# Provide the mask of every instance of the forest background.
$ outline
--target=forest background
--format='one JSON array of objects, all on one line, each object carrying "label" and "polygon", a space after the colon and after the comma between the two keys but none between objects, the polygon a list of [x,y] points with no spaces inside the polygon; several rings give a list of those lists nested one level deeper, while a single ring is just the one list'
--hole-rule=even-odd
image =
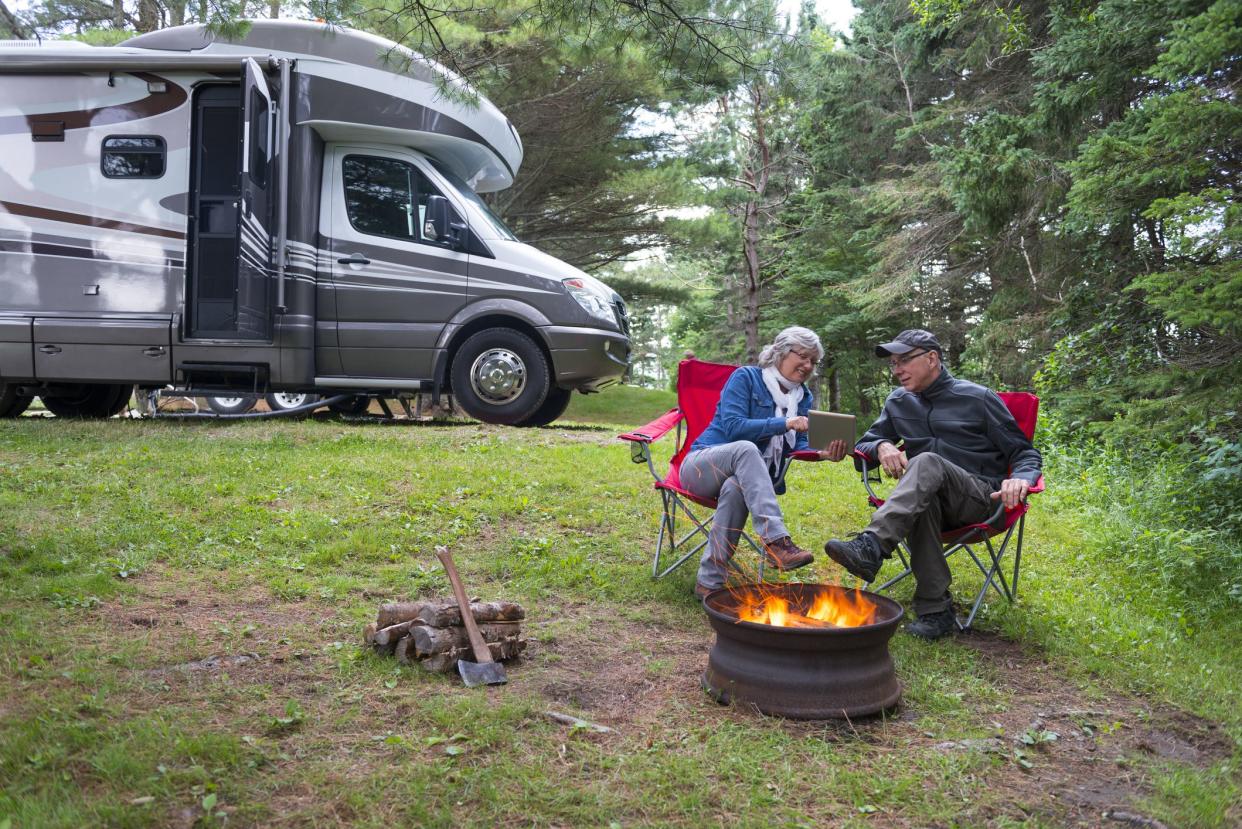
[{"label": "forest background", "polygon": [[828,350],[813,387],[821,406],[873,418],[892,384],[871,346],[903,328],[926,327],[939,335],[954,373],[999,389],[1034,389],[1043,399],[1040,441],[1052,482],[1109,508],[1096,543],[1111,544],[1152,587],[1182,597],[1175,605],[1197,615],[1227,612],[1242,602],[1242,439],[1238,414],[1242,381],[1242,210],[1237,201],[1242,160],[1242,1],[1229,0],[859,0],[849,31],[836,31],[809,3],[793,13],[767,0],[315,0],[309,4],[159,0],[0,1],[0,37],[74,37],[98,44],[119,42],[135,33],[197,20],[227,31],[245,17],[317,18],[373,31],[436,59],[462,75],[513,120],[527,152],[514,186],[488,199],[520,238],[601,277],[625,296],[634,322],[636,384],[667,385],[684,350],[709,360],[748,362],[777,329],[798,323],[818,331]]}]

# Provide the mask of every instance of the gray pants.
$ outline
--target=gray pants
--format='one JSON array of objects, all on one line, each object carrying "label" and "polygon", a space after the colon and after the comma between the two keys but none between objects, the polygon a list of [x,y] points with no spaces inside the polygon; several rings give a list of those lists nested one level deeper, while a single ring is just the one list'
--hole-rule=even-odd
[{"label": "gray pants", "polygon": [[699,497],[717,499],[718,505],[710,531],[706,550],[701,560],[697,578],[699,583],[712,588],[723,586],[727,578],[731,560],[749,513],[753,518],[754,531],[764,540],[772,541],[788,535],[777,500],[767,464],[756,445],[749,441],[736,441],[690,452],[684,459],[680,471],[680,481],[685,488]]},{"label": "gray pants", "polygon": [[991,484],[933,453],[924,453],[913,457],[889,498],[874,514],[866,530],[874,534],[885,552],[891,552],[904,537],[911,554],[911,569],[916,580],[913,608],[916,615],[939,612],[950,606],[951,571],[942,553],[940,534],[944,529],[952,529],[986,520],[995,509],[997,502],[990,499]]}]

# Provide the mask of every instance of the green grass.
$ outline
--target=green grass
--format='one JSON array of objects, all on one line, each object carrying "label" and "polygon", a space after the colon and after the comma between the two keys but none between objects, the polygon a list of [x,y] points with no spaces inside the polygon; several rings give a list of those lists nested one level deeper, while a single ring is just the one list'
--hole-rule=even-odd
[{"label": "green grass", "polygon": [[[442,826],[515,824],[542,826],[1059,826],[1065,813],[1047,790],[1074,735],[1026,751],[1023,772],[1013,742],[1045,703],[1110,712],[1081,714],[1108,777],[1140,780],[1135,808],[1177,826],[1230,826],[1239,819],[1239,622],[1225,612],[1197,617],[1178,599],[1147,587],[1106,551],[1082,543],[1092,516],[1050,492],[1029,523],[1021,601],[989,604],[980,625],[1021,643],[999,658],[959,640],[925,644],[898,635],[891,646],[905,690],[902,718],[845,726],[789,723],[716,707],[697,688],[710,635],[689,592],[691,571],[652,583],[648,565],[658,503],[645,467],[633,464],[612,427],[524,430],[464,425],[285,423],[73,422],[28,418],[0,423],[0,795],[0,819],[14,826]],[[447,543],[472,593],[523,602],[533,651],[502,689],[473,690],[366,653],[358,644],[360,628],[385,598],[449,592],[433,550]],[[862,525],[868,513],[848,464],[799,466],[782,505],[798,539],[809,546]],[[1218,749],[1195,761],[1144,754],[1135,738],[1169,718],[1195,715],[1216,725]],[[639,426],[672,404],[662,394],[621,388],[613,408],[591,418]],[[611,723],[618,733],[601,737],[568,730],[541,716],[550,707]],[[210,656],[255,652],[259,661],[194,674],[169,667]],[[942,743],[999,735],[1001,751],[945,750]],[[807,577],[837,580],[836,566],[818,559]],[[1033,693],[1027,669],[1046,677]],[[959,561],[961,583],[977,584]]]},{"label": "green grass", "polygon": [[652,420],[676,405],[676,394],[670,391],[650,389],[631,385],[618,385],[607,388],[598,394],[585,395],[574,394],[568,409],[562,417],[561,421],[616,424],[629,428],[635,428]]}]

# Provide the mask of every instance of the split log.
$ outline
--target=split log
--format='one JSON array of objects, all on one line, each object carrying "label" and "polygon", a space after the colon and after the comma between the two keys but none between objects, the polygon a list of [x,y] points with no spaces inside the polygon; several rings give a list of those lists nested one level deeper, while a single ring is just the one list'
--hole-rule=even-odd
[{"label": "split log", "polygon": [[377,619],[377,628],[386,628],[396,624],[414,619],[430,604],[442,604],[443,600],[438,601],[425,601],[390,603],[381,605]]},{"label": "split log", "polygon": [[378,625],[374,622],[367,624],[364,629],[364,643],[367,645],[373,645],[375,635],[378,629]]},{"label": "split log", "polygon": [[[467,631],[464,627],[455,627],[439,628],[423,626],[410,627],[409,637],[413,642],[419,657],[428,656],[445,652],[454,649],[468,648],[470,643]],[[520,637],[520,625],[516,622],[497,622],[478,625],[485,642],[492,643]]]},{"label": "split log", "polygon": [[[476,622],[481,623],[522,620],[525,616],[525,611],[520,605],[510,602],[498,601],[482,603],[472,602],[470,606],[472,614]],[[417,620],[425,625],[439,628],[463,625],[459,606],[451,601],[442,604],[429,605],[416,615]]]},{"label": "split log", "polygon": [[412,626],[417,624],[416,620],[412,619],[382,628],[375,632],[373,638],[374,644],[381,646],[395,645],[397,641],[408,634]]},{"label": "split log", "polygon": [[[470,647],[465,648],[455,648],[447,652],[439,653],[424,659],[418,660],[417,664],[429,672],[448,673],[455,671],[457,662],[463,659],[475,661]],[[514,658],[526,649],[527,644],[526,640],[515,638],[510,638],[500,642],[488,643],[494,660],[502,661]]]}]

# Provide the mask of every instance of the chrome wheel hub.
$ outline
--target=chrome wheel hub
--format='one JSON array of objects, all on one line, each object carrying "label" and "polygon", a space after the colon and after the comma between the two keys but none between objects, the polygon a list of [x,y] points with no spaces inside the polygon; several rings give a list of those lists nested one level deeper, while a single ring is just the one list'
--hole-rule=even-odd
[{"label": "chrome wheel hub", "polygon": [[527,378],[526,369],[520,357],[508,349],[494,348],[481,353],[472,364],[470,378],[473,390],[484,400],[492,404],[501,405],[516,399],[524,390]]}]

